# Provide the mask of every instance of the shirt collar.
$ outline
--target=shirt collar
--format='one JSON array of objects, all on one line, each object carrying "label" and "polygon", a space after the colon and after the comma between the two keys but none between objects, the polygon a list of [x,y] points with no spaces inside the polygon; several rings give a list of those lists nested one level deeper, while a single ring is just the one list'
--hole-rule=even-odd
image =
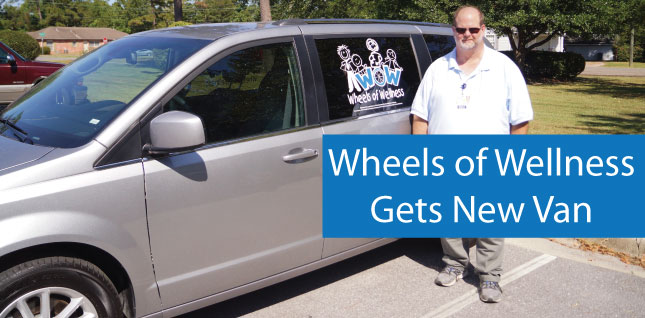
[{"label": "shirt collar", "polygon": [[[484,52],[481,60],[479,64],[473,73],[480,71],[490,71],[490,62],[491,49],[485,46],[484,47]],[[458,69],[458,65],[456,57],[456,47],[448,55],[448,65],[449,69]]]},{"label": "shirt collar", "polygon": [[458,68],[458,64],[456,58],[456,47],[448,54],[447,59],[448,57],[448,65],[449,69],[456,69]]}]

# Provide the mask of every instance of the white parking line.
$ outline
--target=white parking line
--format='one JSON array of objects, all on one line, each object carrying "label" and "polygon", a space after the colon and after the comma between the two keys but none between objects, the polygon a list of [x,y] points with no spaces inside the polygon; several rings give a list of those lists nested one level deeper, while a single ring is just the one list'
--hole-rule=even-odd
[{"label": "white parking line", "polygon": [[[477,289],[474,289],[469,292],[457,298],[422,316],[424,318],[439,318],[448,317],[456,313],[471,304],[479,300]],[[520,278],[540,267],[556,259],[556,257],[548,254],[544,254],[514,268],[507,273],[500,284],[502,286],[508,285],[515,280]]]}]

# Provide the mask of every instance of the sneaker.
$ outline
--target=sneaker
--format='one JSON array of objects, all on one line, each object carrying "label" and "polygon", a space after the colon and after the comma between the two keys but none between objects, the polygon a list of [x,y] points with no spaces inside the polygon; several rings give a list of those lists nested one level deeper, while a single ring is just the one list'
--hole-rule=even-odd
[{"label": "sneaker", "polygon": [[497,282],[489,281],[485,281],[480,284],[479,293],[479,297],[481,301],[488,303],[499,303],[502,299],[502,292],[501,288]]},{"label": "sneaker", "polygon": [[446,287],[454,285],[458,280],[463,278],[467,276],[468,272],[466,269],[459,269],[455,267],[451,266],[446,266],[438,275],[435,280],[435,284]]}]

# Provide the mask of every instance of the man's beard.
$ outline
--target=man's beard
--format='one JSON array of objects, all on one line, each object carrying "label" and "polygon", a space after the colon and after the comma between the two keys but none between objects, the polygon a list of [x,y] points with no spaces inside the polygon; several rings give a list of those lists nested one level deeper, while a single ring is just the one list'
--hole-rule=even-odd
[{"label": "man's beard", "polygon": [[474,37],[472,41],[463,42],[455,38],[456,45],[459,46],[460,49],[469,50],[474,49],[479,43],[483,41],[483,38],[478,39]]}]

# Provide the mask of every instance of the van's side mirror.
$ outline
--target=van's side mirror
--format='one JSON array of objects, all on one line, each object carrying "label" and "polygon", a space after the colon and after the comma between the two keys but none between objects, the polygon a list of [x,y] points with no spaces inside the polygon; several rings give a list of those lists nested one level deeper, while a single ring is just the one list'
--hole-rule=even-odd
[{"label": "van's side mirror", "polygon": [[16,65],[16,61],[14,57],[11,55],[7,55],[7,62],[11,65]]},{"label": "van's side mirror", "polygon": [[149,154],[165,154],[190,150],[197,148],[205,144],[205,137],[203,124],[201,118],[193,114],[180,111],[172,111],[162,114],[154,118],[150,123],[150,144],[144,145],[144,150]]}]

